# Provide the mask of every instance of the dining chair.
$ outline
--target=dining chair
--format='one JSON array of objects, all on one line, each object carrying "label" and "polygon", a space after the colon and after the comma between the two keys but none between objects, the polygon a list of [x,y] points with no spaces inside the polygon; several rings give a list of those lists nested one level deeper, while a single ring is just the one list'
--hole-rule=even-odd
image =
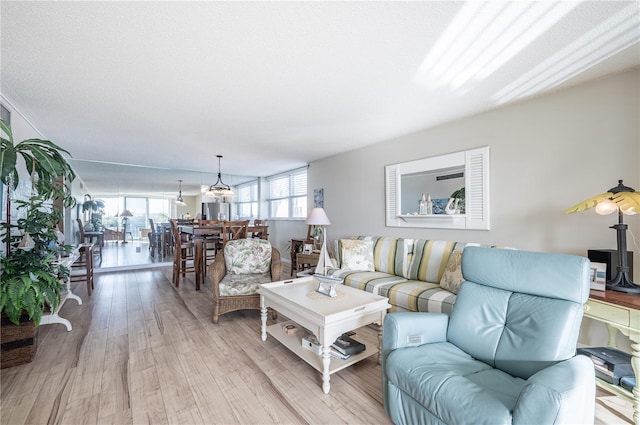
[{"label": "dining chair", "polygon": [[91,296],[94,288],[94,264],[93,251],[94,243],[82,243],[79,249],[80,257],[72,264],[69,277],[69,282],[86,282],[88,295]]},{"label": "dining chair", "polygon": [[[89,239],[89,242],[93,242],[93,236],[86,235],[83,223],[80,218],[76,218],[76,220],[78,227],[79,243],[82,244],[87,242],[87,239]],[[104,238],[103,234],[100,238],[96,236],[97,242],[94,246],[92,253],[99,256],[100,263],[102,260],[102,243],[104,242]]]},{"label": "dining chair", "polygon": [[77,221],[78,227],[79,243],[84,243],[85,241],[85,232],[82,220],[80,218],[76,218],[76,223]]},{"label": "dining chair", "polygon": [[164,256],[168,256],[173,254],[175,246],[173,232],[170,223],[164,223],[159,226],[158,236],[161,240],[160,245],[162,246],[163,254]]},{"label": "dining chair", "polygon": [[176,219],[169,219],[174,242],[173,265],[172,281],[175,287],[179,287],[180,281],[180,277],[185,277],[187,272],[195,272],[197,262],[194,253],[195,249],[195,245],[193,241],[183,240]]},{"label": "dining chair", "polygon": [[251,237],[261,239],[268,240],[268,230],[267,219],[254,219],[253,229]]},{"label": "dining chair", "polygon": [[[220,239],[220,233],[215,234],[205,235],[200,236],[203,242],[203,261],[204,273],[206,276],[207,265],[207,261],[213,261],[217,253],[217,249],[219,245]],[[197,225],[204,226],[212,226],[220,224],[220,220],[214,219],[207,219],[203,220],[199,220]]]},{"label": "dining chair", "polygon": [[149,221],[151,230],[148,234],[149,244],[149,248],[151,257],[155,257],[155,254],[158,253],[161,255],[163,255],[161,244],[161,238],[157,231],[156,226],[153,219],[148,219]]},{"label": "dining chair", "polygon": [[223,221],[222,226],[221,241],[222,249],[228,241],[238,239],[247,238],[248,234],[248,228],[249,220],[241,220],[237,221]]}]

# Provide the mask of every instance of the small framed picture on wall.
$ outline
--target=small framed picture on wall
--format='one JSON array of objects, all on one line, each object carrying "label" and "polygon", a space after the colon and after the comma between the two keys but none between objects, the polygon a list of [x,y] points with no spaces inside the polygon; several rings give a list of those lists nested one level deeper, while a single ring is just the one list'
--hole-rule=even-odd
[{"label": "small framed picture on wall", "polygon": [[314,207],[324,208],[324,190],[325,189],[322,188],[318,189],[314,189]]}]

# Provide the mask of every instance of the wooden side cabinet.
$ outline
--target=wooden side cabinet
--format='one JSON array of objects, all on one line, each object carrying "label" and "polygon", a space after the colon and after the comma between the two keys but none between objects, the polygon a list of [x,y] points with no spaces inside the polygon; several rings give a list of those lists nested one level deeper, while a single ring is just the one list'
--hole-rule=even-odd
[{"label": "wooden side cabinet", "polygon": [[308,227],[306,239],[303,240],[299,239],[291,239],[291,249],[290,253],[291,263],[291,271],[290,276],[294,276],[297,271],[298,266],[297,263],[297,254],[302,253],[305,242],[307,244],[313,244],[313,240],[311,237],[312,227],[310,224]]},{"label": "wooden side cabinet", "polygon": [[294,276],[297,270],[297,254],[303,252],[303,246],[306,241],[305,240],[291,239],[291,249],[290,253],[291,263],[291,271],[290,276]]},{"label": "wooden side cabinet", "polygon": [[615,386],[598,379],[596,381],[598,385],[618,395],[624,396],[632,402],[634,410],[633,418],[635,424],[640,424],[640,390],[638,386],[640,371],[640,299],[637,295],[618,292],[609,291],[591,291],[589,299],[585,305],[584,316],[601,322],[606,325],[609,335],[608,346],[616,347],[616,333],[620,332],[629,338],[632,352],[631,364],[636,378],[636,387],[630,392],[619,386]]},{"label": "wooden side cabinet", "polygon": [[319,257],[319,253],[317,252],[315,253],[306,254],[302,253],[297,253],[296,258],[296,266],[297,264],[296,271],[298,272],[313,268],[317,265]]}]

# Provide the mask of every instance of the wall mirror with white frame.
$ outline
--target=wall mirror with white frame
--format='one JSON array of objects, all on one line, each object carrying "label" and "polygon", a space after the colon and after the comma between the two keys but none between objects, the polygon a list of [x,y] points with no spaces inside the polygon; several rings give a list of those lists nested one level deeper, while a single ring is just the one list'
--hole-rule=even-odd
[{"label": "wall mirror with white frame", "polygon": [[489,146],[474,149],[389,165],[385,166],[386,194],[386,227],[402,227],[490,230],[489,211]]}]

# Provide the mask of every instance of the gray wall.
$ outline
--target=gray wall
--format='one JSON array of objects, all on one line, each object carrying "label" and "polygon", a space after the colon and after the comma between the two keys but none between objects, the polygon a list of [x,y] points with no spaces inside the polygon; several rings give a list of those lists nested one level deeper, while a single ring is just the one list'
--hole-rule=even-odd
[{"label": "gray wall", "polygon": [[[580,201],[605,191],[617,184],[618,179],[623,179],[626,185],[640,191],[640,69],[630,71],[415,133],[364,148],[311,163],[308,176],[310,194],[316,188],[324,188],[325,209],[333,224],[328,229],[329,240],[361,234],[464,241],[503,245],[525,250],[567,253],[585,255],[588,248],[616,249],[616,233],[608,227],[616,223],[617,216],[598,216],[593,210],[567,215],[564,210]],[[384,165],[477,147],[490,146],[491,231],[415,229],[385,227],[384,212]],[[606,344],[606,333],[603,325],[585,320],[581,341],[588,344]],[[634,251],[635,282],[640,282],[640,257],[632,237],[628,235],[628,248]],[[640,246],[640,215],[624,217]],[[620,340],[622,347],[628,346],[626,340]]]},{"label": "gray wall", "polygon": [[[452,240],[505,245],[527,250],[557,252],[585,255],[588,248],[616,248],[616,233],[609,226],[616,223],[616,216],[598,216],[593,210],[569,215],[564,214],[564,210],[582,200],[603,192],[616,185],[618,179],[624,179],[625,184],[640,190],[639,69],[631,71],[474,116],[311,163],[308,176],[310,194],[314,188],[324,188],[325,209],[332,223],[329,229],[329,239],[362,234]],[[384,165],[472,148],[484,145],[490,146],[491,196],[491,231],[420,229],[384,227]],[[640,215],[624,217],[640,243]],[[635,280],[640,281],[640,259],[636,253],[634,263],[639,265],[635,271]],[[629,249],[636,250],[629,236]]]}]

